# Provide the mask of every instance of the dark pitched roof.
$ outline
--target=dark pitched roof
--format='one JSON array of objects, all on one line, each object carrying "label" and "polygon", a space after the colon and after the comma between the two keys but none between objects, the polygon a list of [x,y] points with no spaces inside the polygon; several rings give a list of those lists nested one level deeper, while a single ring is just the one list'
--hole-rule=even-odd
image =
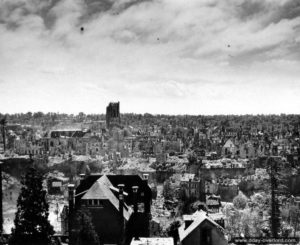
[{"label": "dark pitched roof", "polygon": [[88,176],[85,179],[81,180],[80,184],[76,189],[76,195],[85,191],[89,189],[102,175],[98,174],[92,174]]},{"label": "dark pitched roof", "polygon": [[110,199],[110,196],[113,195],[110,189],[110,188],[112,185],[105,175],[104,175],[96,181],[94,183],[83,196],[82,199]]},{"label": "dark pitched roof", "polygon": [[[112,184],[108,179],[106,175],[101,176],[96,182],[95,181],[91,188],[89,188],[87,192],[83,195],[82,199],[88,200],[90,199],[94,199],[107,200],[117,209],[115,210],[119,210],[119,202],[118,198],[114,195],[111,189],[112,185]],[[125,203],[123,212],[125,220],[129,220],[132,210],[126,206],[126,204]]]},{"label": "dark pitched roof", "polygon": [[[128,196],[125,196],[125,202],[129,205],[133,203],[133,193],[132,188],[133,186],[137,186],[139,187],[138,192],[138,201],[140,202],[145,198],[150,201],[152,197],[152,194],[151,189],[147,183],[141,179],[141,177],[137,175],[106,175],[108,179],[114,187],[116,187],[120,184],[124,184],[124,191],[128,193]],[[90,175],[83,180],[82,180],[80,184],[76,189],[76,203],[80,200],[87,190],[91,188],[92,186],[102,175],[98,174],[93,174],[95,175]],[[118,193],[117,192],[113,192],[116,197],[118,197]]]}]

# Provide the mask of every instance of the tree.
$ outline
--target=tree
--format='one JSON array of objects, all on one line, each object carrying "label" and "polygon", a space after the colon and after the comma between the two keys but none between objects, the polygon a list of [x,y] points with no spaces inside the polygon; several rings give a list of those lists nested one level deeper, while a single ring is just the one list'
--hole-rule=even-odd
[{"label": "tree", "polygon": [[238,194],[235,198],[234,196],[233,202],[234,206],[238,209],[245,209],[245,208],[247,204],[247,199],[245,195],[240,192],[239,195]]},{"label": "tree", "polygon": [[35,170],[34,168],[30,168],[26,175],[22,178],[21,182],[22,186],[20,194],[17,201],[17,210],[14,222],[15,226],[12,230],[12,235],[9,244],[12,245],[22,244],[27,245],[46,245],[51,243],[51,237],[54,233],[53,227],[50,224],[48,220],[49,211],[49,206],[46,200],[46,192],[43,188],[42,183],[43,179],[40,173]]},{"label": "tree", "polygon": [[300,221],[299,213],[297,208],[293,207],[291,207],[289,213],[290,211],[290,223],[293,227],[294,231],[294,236],[296,236],[296,231],[298,230]]},{"label": "tree", "polygon": [[178,228],[179,228],[181,224],[180,225],[180,221],[176,220],[172,222],[168,228],[167,231],[168,236],[169,236],[173,237],[174,241],[174,245],[175,243],[176,245],[179,238]]},{"label": "tree", "polygon": [[251,196],[251,200],[254,205],[259,207],[260,208],[264,208],[265,204],[266,204],[267,200],[265,193],[255,193],[255,194]]},{"label": "tree", "polygon": [[40,111],[38,112],[33,113],[33,117],[34,119],[43,118],[44,116],[43,112]]},{"label": "tree", "polygon": [[270,223],[271,233],[273,237],[278,237],[281,224],[280,223],[280,217],[279,202],[277,192],[279,184],[278,181],[277,176],[278,170],[276,162],[272,161],[270,163],[271,170],[270,168],[270,172],[271,198],[270,219]]},{"label": "tree", "polygon": [[86,116],[83,112],[79,112],[78,115],[79,119],[81,120],[85,118]]},{"label": "tree", "polygon": [[271,197],[270,202],[271,206],[269,210],[269,214],[270,216],[269,220],[270,228],[271,235],[274,237],[278,237],[282,231],[281,221],[280,202],[280,197],[287,194],[287,188],[285,185],[287,178],[290,174],[290,169],[287,163],[285,164],[277,157],[269,157],[267,162],[268,164],[267,166],[270,177],[270,185]]},{"label": "tree", "polygon": [[90,214],[88,210],[84,209],[80,209],[76,211],[74,221],[74,232],[72,232],[72,240],[74,241],[74,245],[83,245],[87,244],[92,245],[98,245],[100,244],[98,235],[97,234],[94,228]]},{"label": "tree", "polygon": [[243,214],[232,205],[226,204],[224,208],[224,214],[226,215],[227,223],[226,230],[230,236],[231,237],[235,237],[240,236],[240,235],[243,231],[241,224],[241,215]]},{"label": "tree", "polygon": [[126,128],[123,130],[123,135],[124,137],[128,137],[132,135],[130,131]]}]

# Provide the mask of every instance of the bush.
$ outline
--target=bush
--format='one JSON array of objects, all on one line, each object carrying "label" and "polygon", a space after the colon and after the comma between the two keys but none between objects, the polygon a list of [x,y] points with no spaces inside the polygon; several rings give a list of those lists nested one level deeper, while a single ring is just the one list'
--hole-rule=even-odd
[{"label": "bush", "polygon": [[246,196],[241,193],[233,199],[234,208],[235,206],[238,209],[245,209],[245,208],[247,204],[247,200]]}]

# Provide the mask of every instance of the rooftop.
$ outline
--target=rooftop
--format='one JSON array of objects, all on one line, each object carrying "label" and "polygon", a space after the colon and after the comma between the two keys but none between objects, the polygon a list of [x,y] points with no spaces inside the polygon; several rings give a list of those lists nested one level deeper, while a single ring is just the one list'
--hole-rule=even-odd
[{"label": "rooftop", "polygon": [[223,232],[224,230],[220,225],[215,222],[212,218],[208,217],[204,211],[200,210],[201,211],[196,211],[194,214],[190,215],[184,215],[184,220],[193,220],[193,221],[185,230],[185,224],[184,224],[178,228],[180,229],[178,229],[180,241],[182,241],[195,229],[203,222],[207,220],[209,222],[213,224]]},{"label": "rooftop", "polygon": [[154,237],[146,238],[142,237],[137,240],[135,240],[133,239],[130,245],[172,245],[174,244],[173,239],[172,237]]},{"label": "rooftop", "polygon": [[[92,199],[109,200],[118,211],[119,208],[119,202],[118,198],[114,195],[110,187],[114,187],[106,176],[107,175],[104,175],[98,179],[92,186],[84,195],[82,198],[83,200]],[[129,208],[124,202],[124,209],[123,213],[126,220],[129,220],[130,216],[132,212],[131,208]]]},{"label": "rooftop", "polygon": [[193,180],[195,176],[195,174],[186,173],[182,175],[181,180],[182,181],[186,181]]}]

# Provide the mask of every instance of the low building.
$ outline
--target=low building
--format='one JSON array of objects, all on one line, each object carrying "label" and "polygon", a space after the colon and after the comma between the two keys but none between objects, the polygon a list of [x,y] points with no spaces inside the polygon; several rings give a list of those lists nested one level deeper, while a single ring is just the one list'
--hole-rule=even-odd
[{"label": "low building", "polygon": [[205,211],[199,210],[201,211],[197,211],[192,215],[183,215],[184,220],[184,224],[178,228],[180,243],[182,245],[196,245],[194,244],[201,245],[227,245],[228,242],[225,236],[224,228],[207,215]]},{"label": "low building", "polygon": [[28,154],[36,155],[40,155],[44,153],[44,147],[42,143],[43,142],[34,142],[34,143],[24,139],[17,138],[14,142],[14,152],[20,155],[30,155]]},{"label": "low building", "polygon": [[213,195],[211,195],[206,197],[206,204],[209,210],[214,213],[218,213],[220,211],[221,205],[221,197],[219,196]]},{"label": "low building", "polygon": [[49,173],[47,176],[47,182],[48,194],[53,195],[59,194],[63,194],[64,191],[67,184],[69,180],[69,178],[65,177],[61,174],[53,174]]},{"label": "low building", "polygon": [[102,147],[102,142],[100,137],[95,136],[91,136],[89,140],[86,145],[86,153],[93,156],[98,155],[100,155]]},{"label": "low building", "polygon": [[204,191],[204,183],[199,178],[195,177],[195,174],[190,174],[187,173],[183,174],[180,180],[180,188],[183,195],[188,198],[195,198],[200,200],[204,200],[205,196]]},{"label": "low building", "polygon": [[219,195],[221,196],[221,200],[225,202],[232,202],[235,196],[237,196],[239,192],[239,187],[237,181],[234,179],[228,179],[224,180],[221,180],[218,184],[218,188],[217,195]]},{"label": "low building", "polygon": [[238,153],[238,157],[245,159],[251,158],[255,158],[257,155],[257,151],[254,147],[252,143],[249,141],[245,143],[240,145]]},{"label": "low building", "polygon": [[46,148],[49,152],[50,155],[64,154],[68,153],[72,151],[76,154],[83,155],[87,154],[87,149],[88,149],[87,145],[90,141],[91,136],[90,134],[90,130],[74,129],[63,129],[61,130],[53,130],[47,133],[43,140],[44,140],[46,147]]},{"label": "low building", "polygon": [[232,156],[236,155],[237,152],[239,148],[236,145],[233,140],[229,139],[228,139],[224,145],[222,149],[222,154],[223,156],[232,155]]}]

